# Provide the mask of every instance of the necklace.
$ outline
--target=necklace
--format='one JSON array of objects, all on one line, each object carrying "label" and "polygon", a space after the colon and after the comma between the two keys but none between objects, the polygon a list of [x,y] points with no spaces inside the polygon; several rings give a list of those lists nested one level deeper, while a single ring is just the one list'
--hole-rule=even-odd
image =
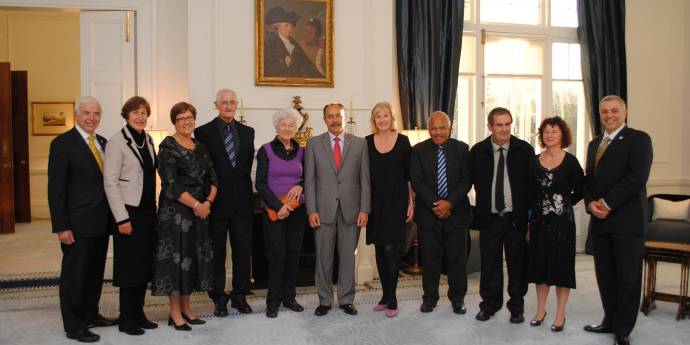
[{"label": "necklace", "polygon": [[143,149],[144,145],[145,147],[146,142],[146,138],[143,139],[145,140],[143,140],[141,145],[137,144],[135,140],[134,142],[136,147],[140,149]]}]

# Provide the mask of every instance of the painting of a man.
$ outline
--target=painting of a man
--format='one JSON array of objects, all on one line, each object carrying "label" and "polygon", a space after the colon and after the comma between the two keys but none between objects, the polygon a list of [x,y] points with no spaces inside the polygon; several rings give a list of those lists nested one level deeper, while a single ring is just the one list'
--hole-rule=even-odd
[{"label": "painting of a man", "polygon": [[264,50],[264,77],[271,77],[298,78],[324,78],[324,74],[319,71],[314,63],[307,55],[302,47],[292,36],[294,30],[300,17],[297,13],[286,11],[283,7],[277,6],[268,10],[265,17],[265,22],[268,32],[265,37]]}]

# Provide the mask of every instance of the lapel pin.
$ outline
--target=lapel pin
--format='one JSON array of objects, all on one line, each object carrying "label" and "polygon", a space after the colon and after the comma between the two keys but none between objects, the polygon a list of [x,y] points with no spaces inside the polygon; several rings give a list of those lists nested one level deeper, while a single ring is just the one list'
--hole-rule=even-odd
[{"label": "lapel pin", "polygon": [[621,140],[625,137],[621,136],[618,136],[620,137],[617,139]]}]

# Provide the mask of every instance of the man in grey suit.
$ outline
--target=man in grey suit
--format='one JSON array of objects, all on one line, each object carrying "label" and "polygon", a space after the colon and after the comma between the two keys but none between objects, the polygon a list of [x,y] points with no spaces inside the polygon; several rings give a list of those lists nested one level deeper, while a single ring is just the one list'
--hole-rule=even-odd
[{"label": "man in grey suit", "polygon": [[316,254],[316,270],[315,279],[320,304],[315,311],[315,315],[322,316],[327,314],[333,301],[332,276],[334,250],[337,238],[339,260],[337,290],[339,307],[348,315],[356,315],[357,311],[353,304],[355,293],[355,252],[358,242],[361,227],[366,226],[370,209],[370,183],[367,145],[364,139],[343,132],[343,121],[344,106],[339,103],[329,103],[323,109],[325,123],[329,131],[309,140],[306,148],[305,161],[305,195],[309,224],[314,230]]}]

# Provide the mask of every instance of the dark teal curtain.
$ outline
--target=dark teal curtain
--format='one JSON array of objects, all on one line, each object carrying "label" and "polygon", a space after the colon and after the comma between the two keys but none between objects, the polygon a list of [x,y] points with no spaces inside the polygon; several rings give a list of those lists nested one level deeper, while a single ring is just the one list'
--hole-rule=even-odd
[{"label": "dark teal curtain", "polygon": [[440,110],[446,112],[453,120],[457,87],[463,27],[464,0],[396,0],[397,53],[400,101],[404,129],[426,128],[429,115],[432,111]]},{"label": "dark teal curtain", "polygon": [[627,101],[627,82],[625,36],[625,0],[578,0],[578,34],[582,55],[582,71],[585,97],[593,135],[598,135],[602,133],[598,110],[599,101],[606,95],[617,95]]}]

